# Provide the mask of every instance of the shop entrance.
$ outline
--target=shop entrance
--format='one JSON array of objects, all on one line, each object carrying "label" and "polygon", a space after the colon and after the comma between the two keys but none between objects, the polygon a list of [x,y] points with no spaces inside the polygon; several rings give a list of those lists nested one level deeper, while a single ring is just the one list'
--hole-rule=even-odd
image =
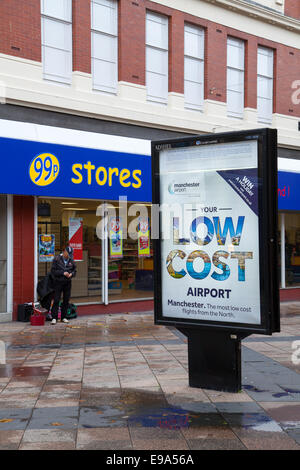
[{"label": "shop entrance", "polygon": [[[124,210],[119,204],[109,202],[107,213],[109,218],[107,251],[108,261],[108,301],[147,300],[153,298],[153,254],[152,243],[150,235],[151,227],[151,204],[129,203],[127,207],[127,214],[126,223],[124,223]],[[113,225],[115,222],[120,223],[119,228],[122,232],[119,251],[114,249],[114,243],[113,236],[109,232],[113,232]],[[139,239],[141,219],[147,226],[144,233],[148,233],[143,240]],[[111,218],[111,213],[109,207],[114,207],[114,214]],[[118,221],[113,221],[115,217]]]}]

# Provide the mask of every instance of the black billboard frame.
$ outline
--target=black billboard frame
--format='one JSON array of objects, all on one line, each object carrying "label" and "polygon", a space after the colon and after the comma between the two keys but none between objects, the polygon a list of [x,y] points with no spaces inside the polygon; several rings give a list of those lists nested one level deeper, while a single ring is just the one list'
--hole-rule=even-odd
[{"label": "black billboard frame", "polygon": [[[257,140],[258,145],[257,160],[257,176],[261,183],[258,188],[258,204],[260,295],[261,321],[259,325],[209,321],[205,320],[190,320],[163,316],[162,308],[161,253],[161,225],[159,217],[159,239],[153,239],[154,259],[154,324],[174,327],[187,336],[189,347],[189,377],[191,386],[211,388],[237,392],[241,387],[241,339],[253,334],[271,335],[280,331],[280,314],[279,287],[277,254],[278,240],[277,157],[277,130],[268,128],[210,134],[156,141],[152,141],[151,145],[152,165],[152,203],[160,206],[160,176],[159,172],[160,164],[159,158],[161,150],[200,145]],[[218,353],[214,352],[215,344],[218,344]],[[211,370],[215,371],[212,377]]]}]

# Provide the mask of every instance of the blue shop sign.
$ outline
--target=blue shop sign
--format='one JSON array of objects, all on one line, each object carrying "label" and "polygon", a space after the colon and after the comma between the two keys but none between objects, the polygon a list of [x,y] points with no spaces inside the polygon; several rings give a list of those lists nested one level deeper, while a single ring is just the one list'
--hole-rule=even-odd
[{"label": "blue shop sign", "polygon": [[[146,155],[87,148],[7,138],[0,137],[1,159],[0,186],[0,194],[33,195],[47,197],[63,197],[114,200],[118,200],[120,196],[126,196],[129,201],[152,202],[151,169],[151,157]],[[300,207],[300,173],[278,171],[278,209],[298,211]]]},{"label": "blue shop sign", "polygon": [[135,201],[150,202],[152,198],[151,179],[151,156],[143,155],[62,145],[5,138],[0,138],[1,158],[0,187],[0,193],[8,194],[33,195],[48,197],[63,197],[118,200],[120,196],[126,196],[129,201]]},{"label": "blue shop sign", "polygon": [[300,173],[295,173],[282,171],[278,171],[278,209],[283,210],[300,211]]}]

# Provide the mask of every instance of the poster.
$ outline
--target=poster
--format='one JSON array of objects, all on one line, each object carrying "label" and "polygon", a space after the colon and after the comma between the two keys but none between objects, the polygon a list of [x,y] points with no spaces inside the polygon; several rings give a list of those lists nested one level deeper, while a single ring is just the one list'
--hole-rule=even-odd
[{"label": "poster", "polygon": [[257,176],[257,141],[220,143],[191,147],[163,150],[160,154],[160,186],[161,201],[170,211],[161,217],[162,311],[162,316],[182,319],[259,325],[261,322],[260,291],[258,194],[259,180]]},{"label": "poster", "polygon": [[73,257],[74,261],[82,261],[83,259],[83,219],[81,218],[69,218],[69,244],[73,249]]},{"label": "poster", "polygon": [[150,255],[150,244],[149,223],[149,218],[147,217],[140,217],[139,219],[138,234],[138,256],[141,257],[149,257]]},{"label": "poster", "polygon": [[109,227],[110,249],[110,257],[113,258],[122,258],[123,256],[123,248],[122,227],[122,223],[121,218],[117,217],[111,217],[109,223]]},{"label": "poster", "polygon": [[55,235],[51,234],[40,234],[39,237],[39,262],[52,262],[54,258],[55,254]]}]

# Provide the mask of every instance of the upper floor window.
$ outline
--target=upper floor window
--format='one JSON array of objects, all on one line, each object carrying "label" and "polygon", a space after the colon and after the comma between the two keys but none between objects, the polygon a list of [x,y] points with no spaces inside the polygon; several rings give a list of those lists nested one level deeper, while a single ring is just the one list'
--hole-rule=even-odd
[{"label": "upper floor window", "polygon": [[117,93],[118,71],[118,7],[117,0],[92,0],[91,8],[92,42],[92,66],[93,88],[104,92],[113,93]]},{"label": "upper floor window", "polygon": [[204,94],[204,30],[200,27],[189,25],[185,25],[184,30],[184,87],[185,107],[193,109],[200,110],[203,108]]},{"label": "upper floor window", "polygon": [[242,118],[244,111],[244,66],[245,60],[244,41],[233,38],[228,38],[227,41],[227,112],[228,116],[233,117]]},{"label": "upper floor window", "polygon": [[264,123],[270,124],[272,122],[273,106],[273,65],[274,59],[273,54],[273,50],[268,48],[262,47],[258,47],[257,75],[257,99],[258,121]]},{"label": "upper floor window", "polygon": [[41,0],[41,12],[42,16],[41,20],[42,40],[42,51],[43,73],[44,78],[46,79],[68,84],[71,83],[72,71],[72,0]]},{"label": "upper floor window", "polygon": [[148,100],[162,103],[167,103],[168,97],[168,18],[162,15],[147,12],[146,19],[146,78],[147,98]]}]

